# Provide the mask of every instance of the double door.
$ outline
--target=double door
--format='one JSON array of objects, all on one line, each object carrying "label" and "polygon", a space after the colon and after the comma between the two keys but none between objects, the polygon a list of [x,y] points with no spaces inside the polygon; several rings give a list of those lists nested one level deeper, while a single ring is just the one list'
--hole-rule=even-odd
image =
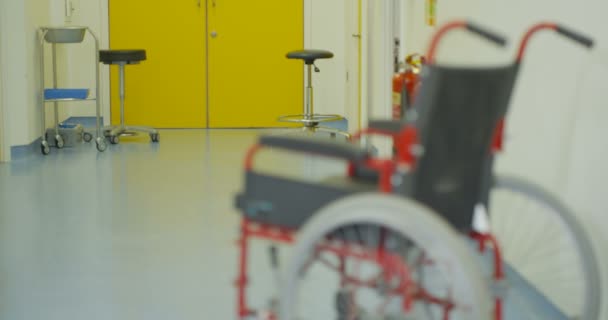
[{"label": "double door", "polygon": [[[303,71],[302,62],[285,59],[286,52],[303,48],[304,36],[303,0],[276,0],[254,1],[226,0],[179,0],[175,1],[133,0],[109,0],[110,49],[146,49],[148,58],[139,65],[126,67],[126,99],[125,116],[127,123],[134,125],[147,125],[159,128],[230,128],[283,126],[275,120],[280,115],[301,113],[303,97]],[[112,123],[117,123],[119,119],[117,68],[111,68]]]}]

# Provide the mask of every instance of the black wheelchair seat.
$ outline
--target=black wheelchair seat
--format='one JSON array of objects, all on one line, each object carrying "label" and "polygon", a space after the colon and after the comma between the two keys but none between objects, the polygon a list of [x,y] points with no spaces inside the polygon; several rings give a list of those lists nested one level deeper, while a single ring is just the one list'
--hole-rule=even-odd
[{"label": "black wheelchair seat", "polygon": [[322,207],[330,202],[344,196],[360,192],[374,191],[378,188],[376,184],[357,180],[344,176],[329,177],[319,182],[312,182],[269,175],[250,171],[246,174],[244,191],[236,196],[236,205],[249,220],[261,223],[276,225],[287,228],[297,229],[311,216]]}]

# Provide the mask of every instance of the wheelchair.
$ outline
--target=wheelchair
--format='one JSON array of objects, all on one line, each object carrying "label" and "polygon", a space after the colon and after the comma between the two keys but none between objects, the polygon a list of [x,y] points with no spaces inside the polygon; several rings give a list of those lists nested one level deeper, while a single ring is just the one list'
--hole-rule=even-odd
[{"label": "wheelchair", "polygon": [[[507,43],[503,37],[472,23],[458,21],[442,26],[433,38],[422,73],[422,86],[405,121],[372,121],[349,142],[282,136],[262,136],[246,155],[244,190],[236,196],[235,205],[242,213],[240,230],[237,287],[237,314],[240,319],[334,319],[345,320],[384,319],[500,320],[505,319],[598,319],[601,299],[599,271],[592,246],[575,216],[561,201],[539,187],[519,178],[495,176],[492,172],[494,157],[502,148],[502,133],[510,97],[528,42],[537,31],[549,29],[589,48],[594,44],[589,38],[557,24],[543,23],[531,27],[521,42],[516,60],[509,65],[487,68],[471,68],[436,65],[434,58],[440,39],[451,30],[464,29],[499,45]],[[247,292],[250,242],[254,238],[292,245],[291,257],[278,276],[278,297],[265,309],[250,308]],[[256,171],[254,159],[261,150],[270,148],[339,159],[347,163],[345,175],[313,182]],[[394,155],[381,159],[359,142],[362,136],[385,135],[393,140]],[[279,263],[276,247],[270,246],[270,266],[276,270]],[[521,226],[535,226],[536,234],[527,234]]]}]

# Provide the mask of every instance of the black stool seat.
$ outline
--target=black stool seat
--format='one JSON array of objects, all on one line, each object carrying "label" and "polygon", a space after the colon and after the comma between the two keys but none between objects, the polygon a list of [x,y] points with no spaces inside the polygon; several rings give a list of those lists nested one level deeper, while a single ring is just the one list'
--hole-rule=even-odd
[{"label": "black stool seat", "polygon": [[138,50],[100,50],[99,55],[100,62],[107,64],[125,63],[129,64],[133,63],[137,63],[141,61],[146,60],[146,50],[136,49]]},{"label": "black stool seat", "polygon": [[326,59],[331,58],[334,56],[332,52],[324,50],[307,49],[305,50],[300,50],[288,52],[286,56],[289,59],[299,59],[304,60],[305,64],[313,64],[316,59]]}]

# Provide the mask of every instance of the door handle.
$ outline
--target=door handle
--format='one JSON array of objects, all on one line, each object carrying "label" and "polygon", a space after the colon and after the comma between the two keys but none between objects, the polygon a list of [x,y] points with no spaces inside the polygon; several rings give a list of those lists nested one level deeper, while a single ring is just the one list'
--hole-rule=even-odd
[{"label": "door handle", "polygon": [[198,8],[201,8],[201,0],[197,0],[197,4]]}]

